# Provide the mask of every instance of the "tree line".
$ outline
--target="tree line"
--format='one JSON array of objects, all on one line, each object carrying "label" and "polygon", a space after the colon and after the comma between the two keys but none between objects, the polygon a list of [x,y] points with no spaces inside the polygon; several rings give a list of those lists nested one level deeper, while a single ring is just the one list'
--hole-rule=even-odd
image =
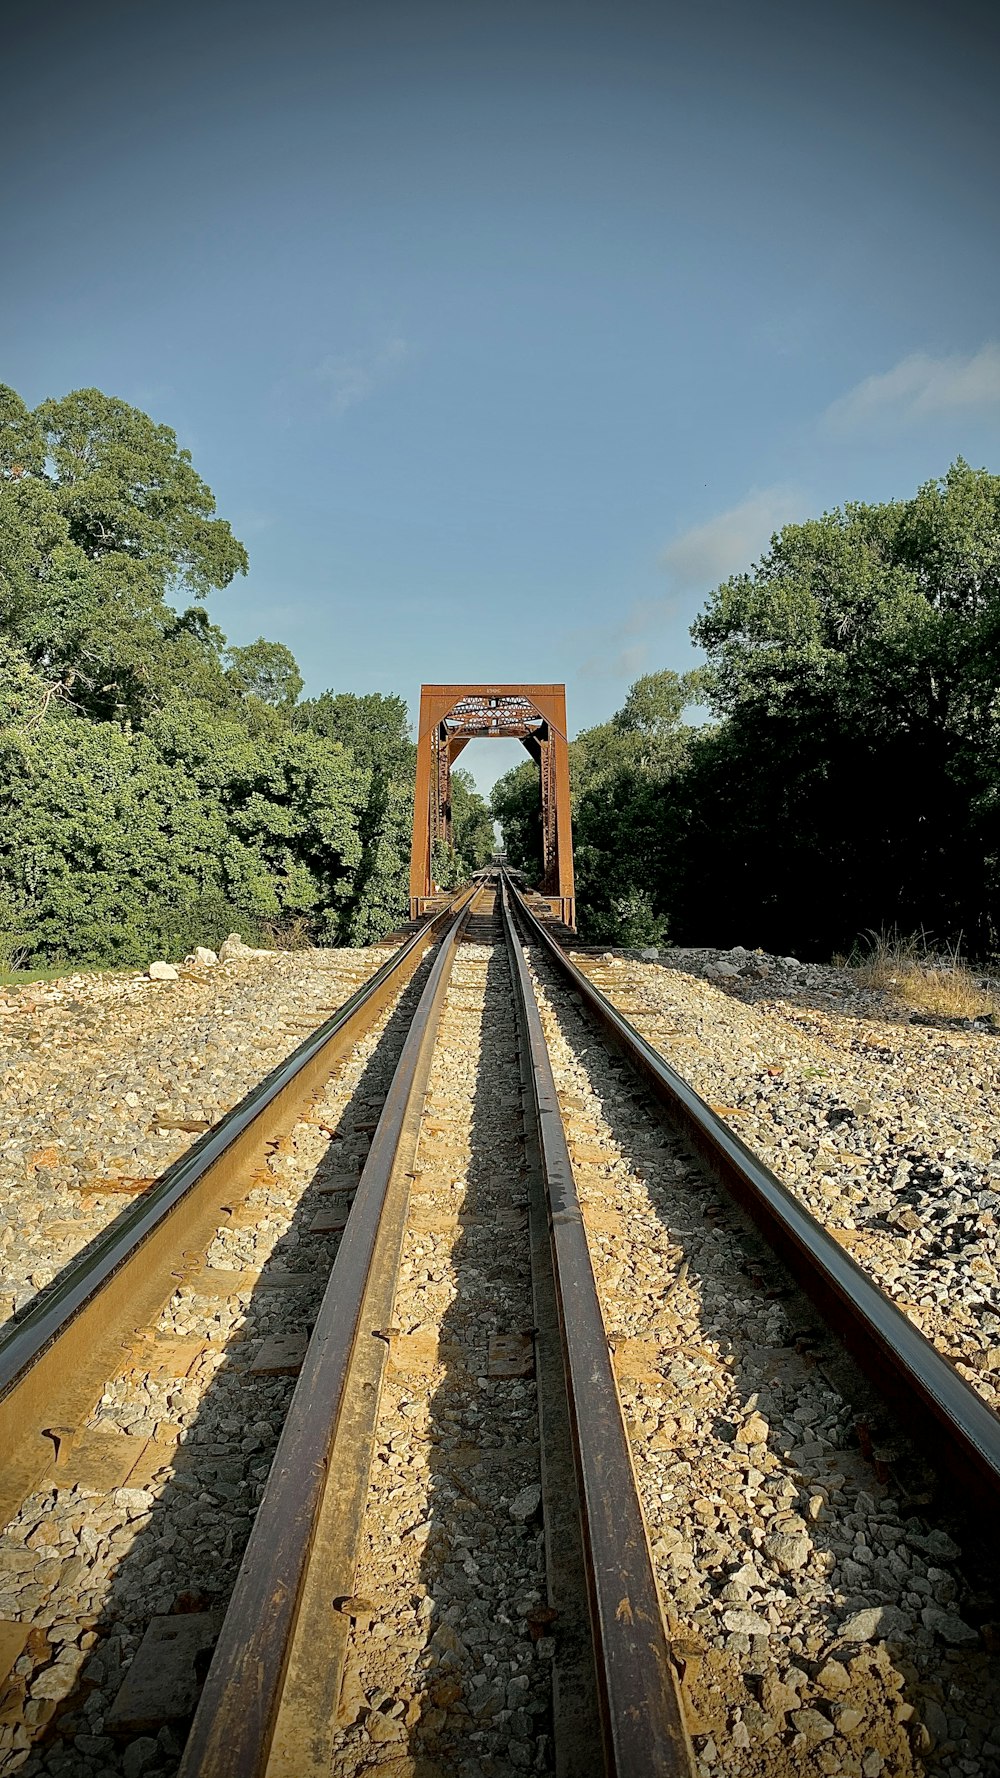
[{"label": "tree line", "polygon": [[[294,655],[278,641],[232,646],[207,613],[206,598],[248,570],[248,557],[172,430],[129,405],[91,388],[29,408],[12,389],[0,385],[0,960],[31,967],[62,960],[127,965],[217,942],[232,928],[251,938],[365,945],[386,933],[406,912],[415,751],[402,698],[328,691],[307,700]],[[453,873],[464,876],[492,853],[492,821],[468,774],[456,773]]]},{"label": "tree line", "polygon": [[[307,699],[295,657],[277,640],[232,647],[208,615],[207,598],[247,571],[248,556],[170,428],[94,389],[29,407],[0,385],[0,955],[31,966],[67,960],[127,965],[217,942],[232,927],[251,937],[365,944],[405,916],[415,754],[402,698],[331,691]],[[996,949],[1000,853],[1000,478],[959,461],[907,501],[850,505],[778,532],[760,561],[715,589],[691,631],[708,664],[684,676],[664,670],[636,681],[619,712],[570,743],[578,906],[582,936],[601,943],[742,942],[819,957],[848,948],[869,928],[924,929],[984,957]],[[537,876],[541,856],[538,769],[529,762],[498,781],[489,811],[465,771],[453,773],[454,854],[434,859],[438,881],[453,882],[489,859],[496,817],[512,863]]]},{"label": "tree line", "polygon": [[[847,950],[869,929],[924,930],[984,958],[996,950],[1000,867],[1000,478],[959,461],[907,500],[846,506],[776,533],[760,561],[717,587],[691,629],[708,665],[686,676],[664,671],[636,681],[619,713],[570,744],[580,933],[595,942],[748,944],[820,957]],[[537,770],[529,762],[499,781],[491,799],[512,863],[537,876],[540,858]],[[702,705],[710,721],[684,720],[692,705]]]}]

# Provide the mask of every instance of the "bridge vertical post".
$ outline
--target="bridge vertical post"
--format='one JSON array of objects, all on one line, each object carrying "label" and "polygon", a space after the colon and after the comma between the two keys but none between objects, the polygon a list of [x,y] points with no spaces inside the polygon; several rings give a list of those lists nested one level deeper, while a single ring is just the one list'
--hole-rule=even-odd
[{"label": "bridge vertical post", "polygon": [[437,777],[433,730],[437,726],[431,715],[431,687],[421,686],[417,750],[413,830],[410,870],[410,917],[415,919],[420,911],[419,901],[431,894],[430,870],[432,841],[431,826],[431,791],[432,777],[436,788]]},{"label": "bridge vertical post", "polygon": [[539,700],[539,707],[545,709],[547,720],[538,740],[541,789],[543,842],[543,872],[542,893],[551,901],[559,900],[559,917],[569,926],[575,925],[575,909],[568,743],[566,731],[565,690],[560,685],[546,688],[547,697]]},{"label": "bridge vertical post", "polygon": [[[449,738],[442,724],[435,728],[437,765],[436,788],[436,800],[434,812],[434,839],[447,847],[452,844],[451,759],[451,750]],[[431,865],[432,878],[434,865],[432,850]]]},{"label": "bridge vertical post", "polygon": [[568,927],[575,928],[575,894],[572,839],[571,794],[564,688],[560,687],[558,693],[561,720],[551,736],[550,745],[552,752],[552,789],[555,807],[557,867],[556,874],[556,891],[562,904],[561,918]]}]

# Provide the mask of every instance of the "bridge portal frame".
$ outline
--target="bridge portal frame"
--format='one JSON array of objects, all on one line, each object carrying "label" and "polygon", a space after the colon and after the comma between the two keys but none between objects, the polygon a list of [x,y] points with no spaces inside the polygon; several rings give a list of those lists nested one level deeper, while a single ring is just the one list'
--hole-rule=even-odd
[{"label": "bridge portal frame", "polygon": [[428,910],[437,893],[432,873],[433,846],[438,842],[450,843],[452,822],[450,778],[454,761],[471,739],[518,738],[540,768],[543,857],[541,893],[555,916],[572,928],[575,924],[575,907],[565,686],[561,684],[434,684],[421,686],[410,885],[410,916],[415,919]]}]

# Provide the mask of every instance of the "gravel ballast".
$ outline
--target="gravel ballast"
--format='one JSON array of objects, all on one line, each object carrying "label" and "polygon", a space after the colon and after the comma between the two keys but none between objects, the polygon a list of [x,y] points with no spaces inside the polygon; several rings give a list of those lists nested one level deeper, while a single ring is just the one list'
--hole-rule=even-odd
[{"label": "gravel ballast", "polygon": [[[532,956],[654,1558],[702,1777],[987,1778],[1000,1769],[994,1653],[1000,1633],[971,1545],[867,1465],[858,1447],[856,1409],[732,1210],[645,1108],[630,1076],[602,1048],[540,956]],[[351,1774],[397,1761],[478,1778],[549,1767],[544,1675],[552,1640],[524,1630],[543,1595],[532,1381],[490,1379],[490,1339],[530,1324],[524,1255],[518,1252],[520,1113],[505,961],[490,946],[463,945],[434,1067],[395,1320],[398,1343],[387,1382],[340,1726],[339,1769]],[[150,1616],[223,1604],[269,1464],[291,1376],[250,1376],[260,1342],[302,1326],[286,1276],[301,1269],[315,1292],[334,1248],[308,1235],[308,1194],[359,1163],[385,1081],[386,1047],[374,1033],[332,1085],[319,1125],[308,1119],[268,1162],[269,1179],[205,1257],[226,1283],[218,1292],[178,1291],[154,1334],[173,1351],[198,1346],[189,1368],[161,1375],[139,1350],[108,1383],[88,1434],[136,1443],[138,1469],[123,1488],[43,1487],[25,1505],[0,1548],[0,1618],[33,1626],[15,1667],[18,1718],[0,1723],[0,1767],[31,1773],[171,1772],[180,1747],[170,1730],[127,1740],[108,1732],[108,1713]],[[745,952],[580,955],[585,970],[996,1406],[1000,1333],[995,1210],[1000,1209],[1000,1151],[995,1136],[996,1036],[970,1025],[921,1023],[852,975]],[[6,992],[0,1011],[7,1119],[0,1221],[6,1314],[21,1308],[157,1174],[342,1002],[388,951],[249,954],[181,969],[177,978],[87,977]],[[329,1126],[344,1133],[327,1159]]]},{"label": "gravel ballast", "polygon": [[[897,1778],[924,1771],[969,1778],[998,1772],[995,1603],[984,1589],[979,1539],[962,1548],[954,1534],[866,1462],[859,1448],[855,1392],[843,1393],[843,1356],[736,1210],[650,1112],[630,1073],[606,1053],[546,960],[535,955],[544,1022],[632,1447],[633,1459],[701,1777],[784,1778],[789,1774]],[[708,1029],[708,985],[606,958],[589,967],[620,1003],[634,1002],[653,976]]]},{"label": "gravel ballast", "polygon": [[146,1633],[158,1621],[169,1628],[223,1612],[263,1489],[307,1339],[339,1241],[329,1209],[347,1202],[368,1148],[371,1119],[383,1100],[426,969],[425,963],[266,1157],[245,1200],[231,1216],[225,1210],[202,1259],[197,1256],[156,1322],[130,1345],[63,1463],[27,1499],[0,1537],[0,1633],[23,1625],[27,1641],[0,1690],[0,1772],[40,1778],[162,1778],[176,1769],[188,1722],[184,1709],[149,1726],[122,1713],[122,1692]]},{"label": "gravel ballast", "polygon": [[393,947],[240,954],[218,964],[181,966],[177,980],[152,980],[145,974],[76,974],[56,981],[0,990],[0,1088],[4,1115],[0,1144],[0,1326],[21,1310],[206,1128],[218,1120],[380,966]]},{"label": "gravel ballast", "polygon": [[[922,1022],[885,993],[863,989],[854,971],[811,966],[749,952],[663,951],[659,963],[643,962],[626,953],[576,956],[576,960],[631,1022],[761,1156],[994,1409],[1000,1406],[1000,1204],[1000,1037],[972,1021]],[[713,975],[723,965],[733,974]]]}]

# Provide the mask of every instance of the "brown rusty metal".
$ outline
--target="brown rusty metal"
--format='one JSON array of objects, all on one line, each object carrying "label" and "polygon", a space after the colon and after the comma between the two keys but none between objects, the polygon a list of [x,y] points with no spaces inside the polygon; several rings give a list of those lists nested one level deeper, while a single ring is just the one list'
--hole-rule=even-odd
[{"label": "brown rusty metal", "polygon": [[575,922],[569,766],[564,685],[497,685],[423,685],[421,691],[410,882],[410,917],[417,917],[434,897],[433,854],[436,843],[450,844],[452,828],[450,777],[453,762],[471,739],[519,738],[540,768],[543,845],[543,878],[540,891],[555,915],[571,928]]},{"label": "brown rusty metal", "polygon": [[506,880],[501,885],[503,916],[522,1029],[528,1049],[538,1141],[548,1202],[551,1251],[580,1502],[606,1778],[692,1778],[695,1769],[668,1641],[581,1210],[541,1020],[524,953],[513,926]]},{"label": "brown rusty metal", "polygon": [[594,1751],[603,1745],[590,1623],[590,1601],[582,1536],[582,1522],[549,1229],[547,1193],[539,1144],[531,1061],[520,1018],[519,1062],[527,1170],[525,1179],[533,1306],[535,1370],[547,1603],[536,1610],[550,1615],[555,1638],[550,1667],[555,1778],[598,1778],[599,1757]]},{"label": "brown rusty metal", "polygon": [[472,903],[468,897],[444,937],[410,1026],[375,1132],[331,1278],[320,1307],[181,1764],[178,1778],[311,1778],[331,1771],[346,1623],[334,1602],[352,1591],[409,1188],[409,1177],[436,1034],[458,938]]},{"label": "brown rusty metal", "polygon": [[987,1509],[980,1520],[984,1538],[995,1538],[1000,1502],[1000,1419],[791,1192],[570,960],[550,933],[517,896],[517,915],[521,924],[579,996],[590,1019],[664,1109],[669,1120],[708,1171],[747,1211],[834,1332],[899,1416],[908,1433],[918,1440],[933,1465],[959,1485],[963,1499]]},{"label": "brown rusty metal", "polygon": [[134,1203],[90,1252],[67,1270],[56,1288],[19,1320],[0,1345],[0,1522],[10,1517],[54,1461],[53,1428],[64,1438],[88,1416],[132,1336],[158,1314],[185,1270],[185,1252],[202,1253],[221,1217],[246,1194],[265,1143],[291,1127],[304,1100],[317,1090],[409,978],[449,917],[447,910],[429,920],[345,1003]]}]

